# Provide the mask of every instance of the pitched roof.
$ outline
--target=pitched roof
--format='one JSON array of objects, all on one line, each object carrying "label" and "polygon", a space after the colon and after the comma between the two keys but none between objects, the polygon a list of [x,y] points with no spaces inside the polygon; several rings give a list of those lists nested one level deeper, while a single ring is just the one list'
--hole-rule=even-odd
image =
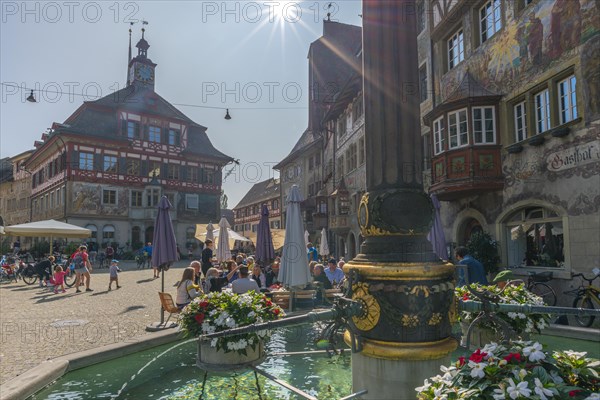
[{"label": "pitched roof", "polygon": [[116,134],[119,130],[117,109],[177,120],[188,125],[188,144],[182,153],[212,158],[225,163],[233,160],[233,158],[216,149],[211,142],[206,133],[207,128],[196,123],[164,99],[149,88],[132,85],[97,100],[86,102],[63,123],[56,131],[68,132],[88,136],[94,136],[109,137],[116,140],[124,138]]},{"label": "pitched roof", "polygon": [[233,209],[235,210],[244,207],[255,204],[275,198],[278,198],[280,194],[280,183],[279,179],[271,178],[270,179],[254,184],[246,194],[240,201]]},{"label": "pitched roof", "polygon": [[5,157],[7,158],[0,159],[0,183],[8,182],[13,180],[13,167],[12,162],[11,162],[9,157]]},{"label": "pitched roof", "polygon": [[493,92],[484,87],[477,79],[476,80],[468,70],[459,85],[444,101],[444,103],[450,103],[456,101],[463,100],[468,98],[479,97],[493,97],[498,95],[498,93]]},{"label": "pitched roof", "polygon": [[301,136],[294,146],[289,154],[282,160],[273,167],[273,169],[280,170],[284,165],[288,163],[296,157],[312,146],[323,140],[320,135],[315,133],[308,129],[306,129]]}]

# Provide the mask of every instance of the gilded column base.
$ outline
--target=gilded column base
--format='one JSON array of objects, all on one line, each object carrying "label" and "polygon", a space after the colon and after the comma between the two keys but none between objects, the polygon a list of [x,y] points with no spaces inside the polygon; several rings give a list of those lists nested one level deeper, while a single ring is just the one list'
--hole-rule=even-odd
[{"label": "gilded column base", "polygon": [[[458,342],[452,338],[446,338],[439,341],[431,342],[415,342],[411,343],[395,342],[389,342],[362,338],[362,354],[368,357],[389,360],[398,360],[413,361],[439,359],[447,356],[457,348]],[[350,334],[347,330],[344,335],[344,340],[346,344],[351,345],[351,338]]]}]

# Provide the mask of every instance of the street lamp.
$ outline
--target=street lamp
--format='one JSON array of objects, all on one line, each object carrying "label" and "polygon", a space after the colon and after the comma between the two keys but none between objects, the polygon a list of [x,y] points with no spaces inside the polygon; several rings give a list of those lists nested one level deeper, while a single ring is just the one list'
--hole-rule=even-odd
[{"label": "street lamp", "polygon": [[34,96],[34,92],[32,89],[30,95],[25,99],[29,102],[35,103],[36,101],[37,103],[37,101]]}]

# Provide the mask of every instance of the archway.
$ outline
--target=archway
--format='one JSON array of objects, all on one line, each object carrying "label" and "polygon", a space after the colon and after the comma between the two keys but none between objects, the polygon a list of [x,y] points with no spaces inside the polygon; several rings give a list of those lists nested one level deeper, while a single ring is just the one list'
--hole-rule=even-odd
[{"label": "archway", "polygon": [[154,227],[153,226],[149,226],[151,227],[146,228],[145,233],[145,243],[152,242],[153,240]]},{"label": "archway", "polygon": [[463,223],[462,234],[460,238],[463,245],[467,243],[473,234],[483,232],[483,228],[481,224],[477,219],[473,218],[467,218]]},{"label": "archway", "polygon": [[135,226],[132,228],[131,239],[131,243],[132,247],[136,247],[140,245],[141,243],[141,230],[139,226]]}]

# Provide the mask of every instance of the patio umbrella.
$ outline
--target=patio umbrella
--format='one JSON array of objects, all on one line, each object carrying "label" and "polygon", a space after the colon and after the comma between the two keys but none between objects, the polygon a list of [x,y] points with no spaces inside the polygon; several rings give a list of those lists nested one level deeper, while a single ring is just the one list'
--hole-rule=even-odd
[{"label": "patio umbrella", "polygon": [[[241,235],[230,228],[227,229],[230,250],[234,246],[235,241],[248,242],[253,241],[246,237]],[[196,233],[195,238],[203,242],[206,240],[207,232],[204,231],[201,225],[197,225]],[[216,249],[219,245],[219,238],[220,228],[219,228],[212,231],[213,238],[213,242]]]},{"label": "patio umbrella", "polygon": [[222,217],[219,223],[218,244],[216,255],[218,261],[220,262],[229,260],[231,258],[231,254],[229,240],[229,231],[230,226],[226,218]]},{"label": "patio umbrella", "polygon": [[328,245],[326,229],[322,227],[321,236],[321,241],[319,249],[319,252],[322,257],[328,256],[330,251]]},{"label": "patio umbrella", "polygon": [[57,237],[74,238],[85,238],[91,236],[91,230],[74,225],[50,219],[50,220],[39,221],[4,227],[4,233],[8,235],[32,237],[49,237],[50,241],[49,256],[53,253],[52,248],[53,238]]},{"label": "patio umbrella", "polygon": [[269,220],[269,213],[267,205],[263,204],[261,211],[261,217],[257,229],[256,252],[255,251],[256,261],[261,262],[263,266],[275,258],[275,253],[271,234]]},{"label": "patio umbrella", "polygon": [[310,240],[309,239],[309,233],[306,229],[304,232],[304,237],[305,245],[307,246]]},{"label": "patio umbrella", "polygon": [[[164,292],[164,274],[178,258],[176,239],[169,211],[172,206],[166,196],[162,196],[158,206],[158,213],[155,221],[153,239],[152,265],[157,267],[162,272],[161,277],[161,292]],[[164,310],[161,305],[161,320],[157,327],[158,329],[165,328],[164,323]]]},{"label": "patio umbrella", "polygon": [[299,189],[297,185],[293,185],[291,188],[287,198],[285,237],[281,262],[279,277],[282,283],[287,286],[292,287],[302,288],[311,281],[306,254],[306,247],[303,233],[304,229],[300,206],[302,199]]},{"label": "patio umbrella", "polygon": [[433,247],[434,252],[437,256],[439,258],[443,260],[448,260],[448,255],[445,236],[443,230],[440,213],[440,203],[435,194],[431,194],[431,199],[434,206],[434,218],[432,226],[430,231],[427,236],[427,238],[431,243]]},{"label": "patio umbrella", "polygon": [[206,226],[206,233],[205,240],[211,239],[214,243],[214,232],[213,234],[214,228],[211,222]]}]

